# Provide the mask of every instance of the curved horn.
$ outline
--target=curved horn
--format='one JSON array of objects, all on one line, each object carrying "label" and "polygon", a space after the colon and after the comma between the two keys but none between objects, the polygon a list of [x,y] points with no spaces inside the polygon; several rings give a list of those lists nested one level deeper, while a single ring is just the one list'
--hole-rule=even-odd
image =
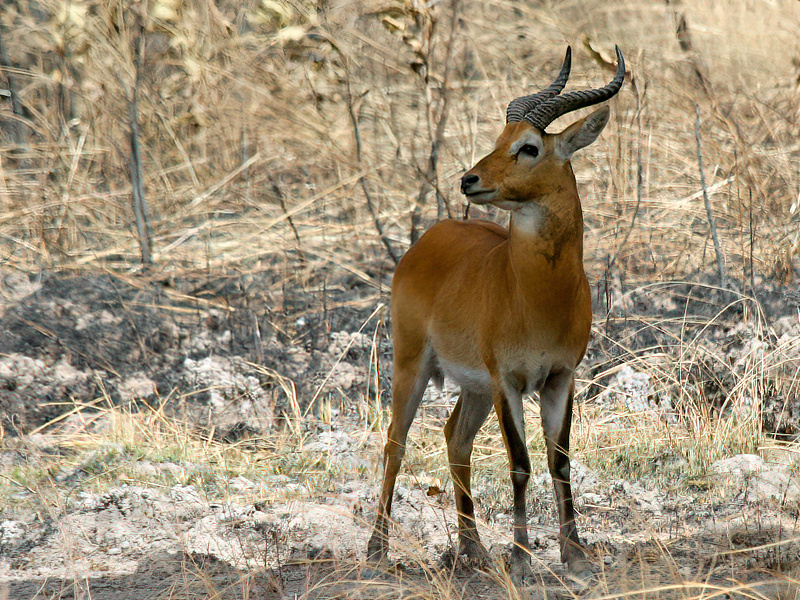
[{"label": "curved horn", "polygon": [[557,118],[567,113],[606,101],[613,97],[621,88],[625,75],[625,64],[623,56],[619,48],[615,46],[618,65],[616,73],[611,82],[602,88],[580,91],[576,91],[548,99],[540,103],[532,110],[526,113],[522,118],[537,127],[543,132],[547,126]]},{"label": "curved horn", "polygon": [[517,98],[510,103],[507,109],[507,117],[506,122],[508,123],[521,121],[526,113],[530,112],[542,101],[558,95],[564,87],[569,76],[571,65],[571,47],[568,46],[561,69],[557,77],[549,87],[537,93]]}]

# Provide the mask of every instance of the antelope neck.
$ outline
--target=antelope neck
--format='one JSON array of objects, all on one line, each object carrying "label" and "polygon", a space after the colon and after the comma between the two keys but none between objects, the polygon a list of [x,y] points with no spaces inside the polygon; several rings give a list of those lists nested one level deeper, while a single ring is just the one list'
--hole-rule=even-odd
[{"label": "antelope neck", "polygon": [[520,275],[529,269],[533,269],[539,277],[548,271],[559,277],[568,273],[572,267],[579,266],[582,273],[583,249],[583,222],[580,202],[576,189],[567,188],[551,195],[523,205],[512,212],[510,226],[509,251],[514,270]]}]

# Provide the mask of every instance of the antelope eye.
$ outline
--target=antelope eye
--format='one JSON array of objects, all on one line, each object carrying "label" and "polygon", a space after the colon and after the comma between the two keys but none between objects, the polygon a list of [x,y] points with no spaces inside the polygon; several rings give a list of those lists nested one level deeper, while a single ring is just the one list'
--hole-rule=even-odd
[{"label": "antelope eye", "polygon": [[521,146],[518,152],[520,154],[524,154],[533,157],[537,157],[539,153],[538,147],[532,144],[525,144]]}]

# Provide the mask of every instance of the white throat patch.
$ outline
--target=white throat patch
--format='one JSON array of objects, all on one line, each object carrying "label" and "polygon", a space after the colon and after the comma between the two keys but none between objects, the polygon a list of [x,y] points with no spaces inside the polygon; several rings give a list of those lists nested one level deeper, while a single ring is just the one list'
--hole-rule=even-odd
[{"label": "white throat patch", "polygon": [[545,218],[546,209],[542,206],[536,203],[526,203],[512,212],[512,220],[514,228],[520,232],[529,235],[538,235]]}]

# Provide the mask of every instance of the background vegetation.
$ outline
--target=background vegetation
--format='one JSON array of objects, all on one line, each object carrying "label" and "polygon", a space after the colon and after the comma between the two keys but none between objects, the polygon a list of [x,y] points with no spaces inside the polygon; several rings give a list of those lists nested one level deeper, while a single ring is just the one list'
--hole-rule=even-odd
[{"label": "background vegetation", "polygon": [[252,269],[267,260],[286,261],[301,268],[331,262],[374,267],[385,255],[373,221],[380,223],[396,256],[406,248],[414,210],[429,224],[442,211],[460,217],[465,209],[456,184],[461,173],[492,146],[509,98],[551,81],[567,43],[576,47],[572,87],[601,84],[615,42],[627,53],[630,81],[614,104],[614,121],[595,151],[584,153],[577,163],[587,218],[587,263],[595,283],[607,275],[645,281],[694,278],[717,270],[698,171],[695,126],[699,113],[703,160],[727,273],[742,289],[754,277],[788,281],[798,264],[797,7],[793,2],[620,2],[433,3],[413,2],[111,2],[6,2],[2,14],[6,89],[3,108],[2,237],[4,263],[21,268],[82,267],[129,268],[139,254],[131,207],[131,102],[137,88],[141,165],[152,228],[154,260],[159,269],[225,267]]},{"label": "background vegetation", "polygon": [[[664,485],[675,473],[657,461],[675,453],[689,482],[704,476],[714,460],[742,452],[797,456],[800,338],[794,330],[800,315],[800,5],[792,0],[467,1],[365,0],[7,0],[0,9],[0,269],[36,280],[50,273],[111,273],[139,284],[169,287],[187,279],[197,283],[193,296],[228,301],[231,294],[211,284],[224,278],[264,317],[260,331],[292,347],[326,345],[330,331],[356,330],[387,297],[394,262],[425,227],[442,217],[481,216],[504,222],[505,214],[467,207],[457,188],[461,174],[492,147],[510,99],[550,83],[569,43],[575,51],[570,89],[600,85],[612,77],[614,43],[624,51],[629,71],[626,86],[612,102],[612,120],[597,143],[574,159],[585,215],[585,261],[596,305],[593,341],[580,380],[581,408],[575,431],[575,453],[592,468],[626,477],[653,475]],[[366,430],[384,427],[385,385],[367,386],[358,398],[325,387],[329,380],[297,388],[276,363],[267,365],[292,426],[270,442],[267,451],[274,472],[320,469],[320,490],[331,485],[331,469],[303,453],[303,414],[330,423],[332,400],[357,403]],[[209,445],[182,424],[123,411],[114,413],[113,440],[150,458],[224,456],[228,475],[258,476],[249,454]],[[622,412],[612,420],[602,400],[625,365],[649,376],[649,393],[675,418]],[[489,495],[488,512],[510,503],[500,438],[492,424],[482,433],[477,478]],[[446,478],[442,448],[433,451],[427,441],[409,451],[413,472]],[[35,488],[49,476],[38,468],[11,476],[8,489]],[[377,371],[386,333],[376,331],[367,362]],[[71,449],[97,448],[97,437],[61,439]],[[542,450],[537,428],[531,426],[531,449]],[[571,122],[571,115],[550,126],[555,130]]]}]

